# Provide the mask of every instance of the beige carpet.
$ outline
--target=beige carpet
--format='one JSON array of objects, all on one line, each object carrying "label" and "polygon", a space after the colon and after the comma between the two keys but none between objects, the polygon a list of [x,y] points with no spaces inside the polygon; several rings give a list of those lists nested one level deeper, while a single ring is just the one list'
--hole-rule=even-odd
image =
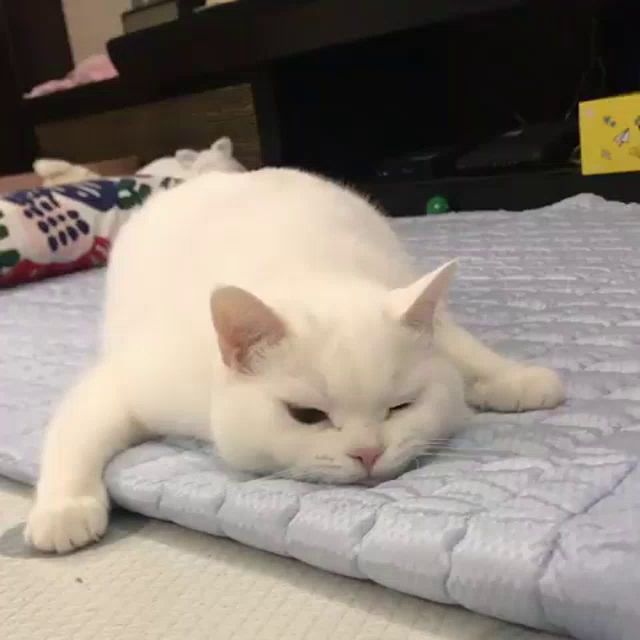
[{"label": "beige carpet", "polygon": [[435,605],[370,584],[328,574],[299,563],[165,523],[123,513],[116,514],[109,534],[102,544],[68,557],[45,557],[31,553],[22,543],[21,531],[28,508],[30,491],[0,478],[0,638],[8,640],[246,640],[551,640],[557,637],[522,629],[450,607]]}]

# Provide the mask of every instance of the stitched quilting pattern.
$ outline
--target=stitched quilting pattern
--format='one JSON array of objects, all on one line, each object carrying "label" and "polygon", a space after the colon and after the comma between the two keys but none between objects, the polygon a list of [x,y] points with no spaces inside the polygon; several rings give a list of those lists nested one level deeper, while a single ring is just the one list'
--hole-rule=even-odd
[{"label": "stitched quilting pattern", "polygon": [[[393,223],[420,267],[425,270],[458,255],[462,263],[452,297],[453,310],[463,324],[506,353],[557,368],[568,383],[569,402],[559,409],[518,415],[479,414],[446,452],[423,459],[401,477],[373,488],[321,486],[277,479],[262,479],[227,471],[210,448],[191,442],[164,441],[144,444],[121,454],[111,464],[106,476],[113,499],[127,508],[298,559],[333,572],[374,581],[394,589],[542,629],[571,634],[583,640],[637,640],[640,623],[640,467],[640,207],[609,203],[591,196],[581,196],[538,211],[521,213],[487,212],[398,220]],[[95,347],[104,272],[91,272],[0,293],[0,473],[24,482],[34,482],[43,428],[52,403],[91,357]]]}]

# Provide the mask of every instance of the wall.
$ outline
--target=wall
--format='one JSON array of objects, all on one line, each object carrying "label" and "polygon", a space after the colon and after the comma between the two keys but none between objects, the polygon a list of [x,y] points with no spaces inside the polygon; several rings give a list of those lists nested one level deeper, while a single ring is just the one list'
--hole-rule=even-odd
[{"label": "wall", "polygon": [[66,19],[71,49],[76,63],[93,54],[105,52],[106,41],[122,33],[122,27],[120,17],[123,12],[129,9],[129,0],[63,0],[63,7]]}]

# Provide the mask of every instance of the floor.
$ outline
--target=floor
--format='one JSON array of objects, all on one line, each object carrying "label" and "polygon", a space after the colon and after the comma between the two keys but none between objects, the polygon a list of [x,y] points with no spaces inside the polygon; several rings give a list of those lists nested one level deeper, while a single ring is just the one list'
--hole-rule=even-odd
[{"label": "floor", "polygon": [[115,514],[109,536],[99,545],[67,557],[46,557],[28,551],[21,540],[22,526],[30,504],[30,490],[0,478],[0,627],[3,638],[14,640],[69,640],[214,639],[354,640],[554,640],[556,636],[529,631],[451,607],[432,604],[370,584],[322,572],[300,563],[162,522],[122,512]]}]

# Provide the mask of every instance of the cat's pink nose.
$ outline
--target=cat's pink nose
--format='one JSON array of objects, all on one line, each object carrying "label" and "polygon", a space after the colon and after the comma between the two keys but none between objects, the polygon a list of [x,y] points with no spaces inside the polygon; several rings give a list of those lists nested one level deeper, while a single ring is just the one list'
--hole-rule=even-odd
[{"label": "cat's pink nose", "polygon": [[384,451],[381,447],[367,447],[365,448],[358,448],[349,452],[349,457],[360,462],[365,468],[370,473],[379,458],[380,458]]}]

